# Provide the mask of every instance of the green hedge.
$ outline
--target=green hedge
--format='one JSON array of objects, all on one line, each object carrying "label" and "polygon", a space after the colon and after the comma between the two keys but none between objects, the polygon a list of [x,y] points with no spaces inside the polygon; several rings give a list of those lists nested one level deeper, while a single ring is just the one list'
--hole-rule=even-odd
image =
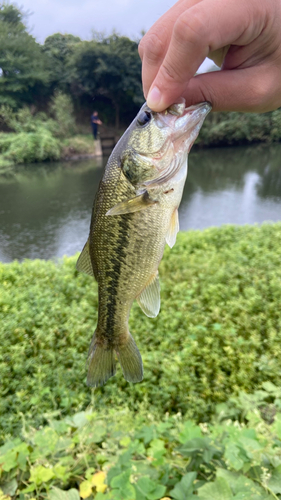
[{"label": "green hedge", "polygon": [[[281,499],[281,421],[280,402],[281,390],[269,383],[265,384],[262,390],[251,396],[242,394],[227,405],[219,405],[212,423],[196,425],[193,421],[182,418],[180,414],[156,420],[149,414],[140,413],[137,417],[124,408],[123,411],[81,412],[61,420],[51,419],[49,425],[39,430],[24,429],[22,439],[7,440],[0,450],[1,475],[0,484],[0,500],[18,499],[23,500],[77,500],[86,498],[100,500],[275,500]],[[261,402],[265,403],[268,398],[275,402],[268,406],[275,411],[274,423],[270,425],[261,416],[259,409]],[[236,419],[235,414],[242,411],[246,414],[241,422]]]},{"label": "green hedge", "polygon": [[97,320],[97,285],[91,277],[75,272],[75,258],[68,258],[62,263],[39,261],[14,262],[0,265],[0,318],[1,322],[0,389],[1,437],[19,432],[23,417],[37,426],[45,422],[50,413],[58,411],[63,415],[83,410],[92,402],[94,410],[123,407],[124,403],[133,411],[147,410],[160,417],[167,413],[181,413],[201,421],[208,421],[216,404],[226,401],[231,394],[241,391],[252,392],[266,380],[280,385],[281,359],[281,223],[258,226],[232,226],[180,233],[173,250],[167,248],[160,268],[162,310],[156,319],[148,319],[135,303],[130,314],[130,329],[141,351],[144,364],[144,381],[139,384],[128,384],[124,379],[119,366],[117,374],[102,388],[92,391],[86,385],[86,360],[88,348]]},{"label": "green hedge", "polygon": [[222,112],[209,114],[204,123],[197,141],[201,146],[215,146],[224,145],[247,144],[262,142],[270,143],[281,141],[281,108],[275,111],[261,114],[252,113]]}]

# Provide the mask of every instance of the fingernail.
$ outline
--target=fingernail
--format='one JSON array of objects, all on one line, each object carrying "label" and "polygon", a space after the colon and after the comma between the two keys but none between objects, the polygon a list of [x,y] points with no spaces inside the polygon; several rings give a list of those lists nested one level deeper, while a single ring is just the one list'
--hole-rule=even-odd
[{"label": "fingernail", "polygon": [[153,109],[159,105],[161,100],[161,93],[158,87],[156,86],[154,86],[149,92],[147,98],[147,105],[152,109]]}]

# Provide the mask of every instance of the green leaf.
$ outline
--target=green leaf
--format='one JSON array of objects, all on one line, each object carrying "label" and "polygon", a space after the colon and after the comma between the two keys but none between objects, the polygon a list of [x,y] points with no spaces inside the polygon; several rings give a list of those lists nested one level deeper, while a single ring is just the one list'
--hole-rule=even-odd
[{"label": "green leaf", "polygon": [[281,440],[281,414],[279,413],[278,413],[275,418],[275,420],[272,426],[273,429],[276,433],[279,439]]},{"label": "green leaf", "polygon": [[187,441],[189,441],[194,438],[201,437],[202,437],[202,433],[200,427],[193,422],[192,421],[188,421],[184,423],[184,426],[182,430],[179,435],[178,440],[183,444]]},{"label": "green leaf", "polygon": [[51,500],[80,500],[80,498],[79,494],[77,490],[73,488],[67,491],[62,490],[56,487],[54,487],[49,491],[48,495],[48,499]]},{"label": "green leaf", "polygon": [[136,498],[136,493],[135,488],[129,483],[120,489],[113,489],[112,492],[112,498],[115,500],[135,500]]},{"label": "green leaf", "polygon": [[218,468],[216,472],[216,477],[225,479],[226,481],[234,492],[235,492],[235,485],[237,484],[237,480],[242,476],[237,472],[235,472],[220,468]]},{"label": "green leaf", "polygon": [[40,485],[45,482],[47,482],[54,477],[54,473],[53,470],[40,465],[39,466],[31,468],[31,471],[29,481],[35,483],[36,485]]},{"label": "green leaf", "polygon": [[112,479],[118,476],[122,473],[122,468],[118,465],[111,467],[108,472],[107,477],[107,483],[110,484],[111,484]]},{"label": "green leaf", "polygon": [[114,488],[122,488],[126,486],[128,484],[130,484],[130,480],[131,470],[128,470],[114,477],[113,478],[110,483],[111,487]]},{"label": "green leaf", "polygon": [[91,443],[91,442],[95,443],[99,443],[102,442],[106,434],[106,429],[104,425],[100,423],[99,423],[90,428],[92,429],[91,430],[87,439],[87,443]]},{"label": "green leaf", "polygon": [[143,426],[140,431],[137,435],[137,437],[143,439],[144,443],[147,444],[154,438],[155,434],[155,427],[153,426]]},{"label": "green leaf", "polygon": [[72,417],[70,419],[70,417],[66,419],[67,423],[76,428],[81,428],[88,424],[89,424],[89,420],[87,417],[87,413],[84,411],[77,413]]},{"label": "green leaf", "polygon": [[198,454],[202,454],[203,460],[207,463],[209,463],[213,457],[218,451],[211,443],[210,439],[207,437],[199,437],[188,441],[181,447],[179,448],[179,452],[185,457],[193,456]]},{"label": "green leaf", "polygon": [[128,470],[115,477],[111,480],[110,484],[113,489],[114,497],[117,500],[134,500],[136,497],[136,493],[135,488],[131,485],[130,480],[131,471],[129,468]]},{"label": "green leaf", "polygon": [[281,494],[281,465],[277,466],[272,472],[271,476],[267,484],[268,487],[276,494]]},{"label": "green leaf", "polygon": [[5,495],[8,495],[13,496],[16,492],[18,485],[18,483],[16,479],[14,478],[11,480],[0,484],[0,488]]},{"label": "green leaf", "polygon": [[229,500],[233,499],[232,492],[229,485],[225,479],[219,476],[214,482],[205,484],[203,487],[199,488],[198,493],[198,497],[202,500]]},{"label": "green leaf", "polygon": [[224,457],[229,465],[234,469],[237,471],[243,468],[244,462],[243,458],[241,456],[241,451],[239,447],[233,442],[227,442],[225,448]]},{"label": "green leaf", "polygon": [[131,438],[128,436],[123,436],[125,437],[121,438],[119,442],[122,447],[126,448],[130,445],[131,441]]},{"label": "green leaf", "polygon": [[[136,490],[137,490],[137,500],[141,498],[143,498],[149,500],[157,500],[163,496],[165,494],[166,488],[164,485],[160,485],[150,479],[149,476],[142,476],[137,482],[135,486]],[[140,495],[138,495],[139,492]]]},{"label": "green leaf", "polygon": [[271,497],[266,493],[264,489],[255,482],[248,478],[240,474],[239,477],[234,485],[234,494],[244,495],[245,500],[270,500]]},{"label": "green leaf", "polygon": [[186,500],[187,495],[191,494],[193,491],[193,483],[196,478],[197,474],[196,472],[190,472],[183,476],[181,480],[181,481],[176,484],[174,488],[170,493],[171,497],[177,500]]},{"label": "green leaf", "polygon": [[8,472],[12,469],[17,467],[17,455],[16,451],[12,450],[10,451],[9,451],[2,457],[1,458],[2,467],[4,471]]}]

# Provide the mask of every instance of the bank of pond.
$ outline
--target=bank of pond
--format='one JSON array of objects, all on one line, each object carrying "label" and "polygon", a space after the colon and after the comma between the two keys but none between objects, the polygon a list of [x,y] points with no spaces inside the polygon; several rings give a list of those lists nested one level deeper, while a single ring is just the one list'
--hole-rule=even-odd
[{"label": "bank of pond", "polygon": [[160,268],[161,292],[161,311],[156,319],[147,318],[135,303],[131,312],[129,326],[142,355],[144,366],[144,381],[138,384],[127,384],[118,366],[117,374],[101,388],[92,390],[86,386],[86,361],[89,343],[96,326],[98,300],[96,283],[92,278],[75,271],[76,256],[58,262],[34,260],[0,265],[0,305],[1,333],[0,388],[1,436],[2,490],[13,498],[47,498],[75,499],[82,498],[135,500],[169,498],[180,500],[221,498],[239,500],[280,498],[281,490],[280,378],[281,368],[281,223],[258,226],[226,226],[199,231],[180,232],[174,249],[166,249]]},{"label": "bank of pond", "polygon": [[[73,105],[69,96],[62,94],[56,94],[53,99],[51,107],[53,114],[39,113],[32,114],[30,108],[26,107],[14,112],[6,106],[0,107],[0,117],[10,129],[10,133],[0,132],[0,175],[12,172],[13,165],[28,163],[35,163],[45,161],[56,161],[78,156],[94,154],[95,149],[93,139],[90,134],[77,134],[77,128],[73,111]],[[206,119],[196,143],[197,147],[211,147],[247,144],[281,142],[281,109],[272,112],[263,114],[245,113],[211,113]]]}]

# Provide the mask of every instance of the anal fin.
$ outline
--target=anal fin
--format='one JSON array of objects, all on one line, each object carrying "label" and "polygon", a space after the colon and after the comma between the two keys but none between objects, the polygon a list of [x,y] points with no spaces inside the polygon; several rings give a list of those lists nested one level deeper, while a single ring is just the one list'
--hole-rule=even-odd
[{"label": "anal fin", "polygon": [[176,241],[177,234],[179,230],[179,226],[178,211],[176,208],[172,215],[168,231],[166,235],[166,242],[170,247],[171,248],[173,247]]},{"label": "anal fin", "polygon": [[149,317],[155,317],[158,315],[160,308],[160,286],[158,270],[152,277],[149,282],[141,293],[137,298],[137,302],[145,314]]},{"label": "anal fin", "polygon": [[89,241],[88,239],[77,261],[76,265],[76,269],[80,272],[86,273],[87,274],[91,276],[94,276],[94,274],[90,257],[89,245]]}]

